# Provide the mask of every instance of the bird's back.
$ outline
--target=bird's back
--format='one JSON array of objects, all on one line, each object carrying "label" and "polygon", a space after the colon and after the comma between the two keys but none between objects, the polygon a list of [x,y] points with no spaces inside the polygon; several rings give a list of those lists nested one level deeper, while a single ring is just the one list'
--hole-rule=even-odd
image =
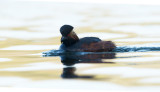
[{"label": "bird's back", "polygon": [[83,38],[82,38],[77,42],[71,46],[67,47],[63,44],[61,45],[60,49],[70,51],[78,51],[93,52],[101,52],[110,51],[114,49],[115,47],[114,43],[110,41],[100,41],[102,40],[96,37],[85,37]]}]

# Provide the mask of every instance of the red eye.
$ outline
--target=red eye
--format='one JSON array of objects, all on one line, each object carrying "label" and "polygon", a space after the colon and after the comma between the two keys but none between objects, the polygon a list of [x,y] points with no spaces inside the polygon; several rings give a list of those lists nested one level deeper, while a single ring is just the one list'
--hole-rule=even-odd
[{"label": "red eye", "polygon": [[69,34],[68,34],[67,37],[71,35]]}]

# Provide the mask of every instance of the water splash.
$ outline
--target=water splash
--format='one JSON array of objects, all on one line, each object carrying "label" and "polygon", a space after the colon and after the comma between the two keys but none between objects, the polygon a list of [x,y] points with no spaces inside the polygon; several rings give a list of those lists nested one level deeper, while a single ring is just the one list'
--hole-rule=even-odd
[{"label": "water splash", "polygon": [[156,51],[160,51],[160,47],[144,47],[130,46],[121,46],[123,47],[118,47],[113,51],[116,52],[123,52],[121,53],[126,52],[143,52]]},{"label": "water splash", "polygon": [[160,47],[146,47],[148,46],[144,47],[132,46],[122,46],[118,47],[111,52],[66,52],[62,50],[52,50],[41,53],[44,55],[42,56],[54,56],[69,55],[79,55],[94,54],[101,54],[114,53],[112,52],[116,53],[120,53],[131,52],[143,52],[156,51],[160,51]]}]

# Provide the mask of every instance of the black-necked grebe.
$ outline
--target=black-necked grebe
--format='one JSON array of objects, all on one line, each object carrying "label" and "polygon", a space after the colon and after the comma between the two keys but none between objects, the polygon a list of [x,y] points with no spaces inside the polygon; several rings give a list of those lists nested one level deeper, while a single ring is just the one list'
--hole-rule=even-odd
[{"label": "black-necked grebe", "polygon": [[59,49],[61,50],[72,51],[76,51],[91,52],[102,52],[111,51],[116,47],[114,43],[111,41],[103,41],[100,39],[96,37],[86,37],[79,39],[75,32],[73,31],[73,27],[70,25],[63,25],[60,29],[60,31],[62,35],[61,39],[61,43],[62,43]]}]

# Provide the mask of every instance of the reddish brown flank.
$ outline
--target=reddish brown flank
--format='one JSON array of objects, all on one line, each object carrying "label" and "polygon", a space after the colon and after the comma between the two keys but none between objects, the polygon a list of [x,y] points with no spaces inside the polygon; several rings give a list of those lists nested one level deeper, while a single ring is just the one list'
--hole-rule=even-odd
[{"label": "reddish brown flank", "polygon": [[106,52],[111,51],[116,48],[115,44],[113,42],[109,41],[101,41],[99,42],[95,42],[88,44],[90,45],[86,44],[82,44],[82,46],[81,49],[82,47],[81,51],[90,52]]}]

